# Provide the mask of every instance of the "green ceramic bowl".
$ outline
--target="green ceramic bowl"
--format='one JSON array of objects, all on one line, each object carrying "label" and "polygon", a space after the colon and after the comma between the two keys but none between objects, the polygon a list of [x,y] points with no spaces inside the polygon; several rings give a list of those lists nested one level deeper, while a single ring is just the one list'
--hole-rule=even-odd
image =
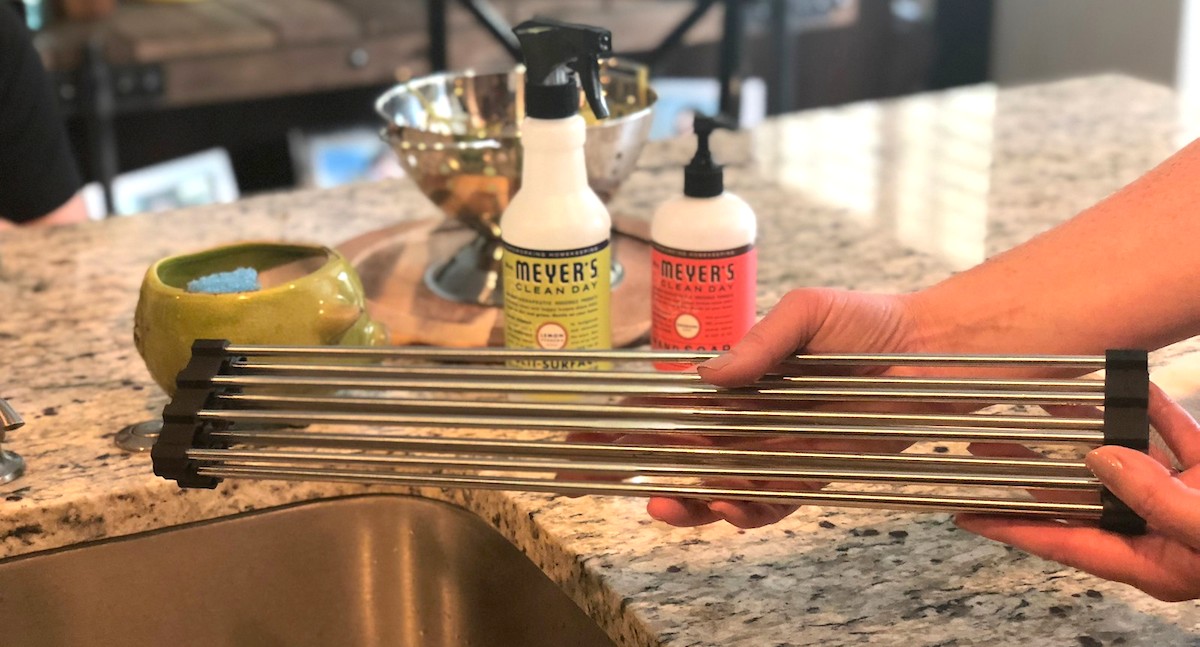
[{"label": "green ceramic bowl", "polygon": [[[351,264],[337,252],[326,247],[272,243],[243,243],[165,259],[151,266],[144,277],[135,314],[134,341],[153,378],[169,394],[174,394],[176,377],[189,360],[192,343],[197,339],[223,339],[242,344],[378,346],[387,342],[386,329],[367,315],[363,287]],[[214,273],[234,270],[242,266],[257,269],[263,289],[253,292],[226,294],[191,293],[185,289],[189,281]]]}]

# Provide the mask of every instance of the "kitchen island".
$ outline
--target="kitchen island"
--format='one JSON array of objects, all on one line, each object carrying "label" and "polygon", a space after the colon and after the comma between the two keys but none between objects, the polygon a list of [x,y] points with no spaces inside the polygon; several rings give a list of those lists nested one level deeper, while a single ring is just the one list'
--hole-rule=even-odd
[{"label": "kitchen island", "polygon": [[[724,525],[678,530],[648,519],[641,500],[422,490],[420,494],[456,503],[486,519],[526,553],[621,645],[838,645],[842,644],[985,645],[1200,645],[1200,606],[1160,603],[1128,587],[1099,580],[957,530],[946,515],[808,508],[771,527],[746,532]],[[791,287],[826,286],[894,292],[918,289],[1044,231],[1135,178],[1194,137],[1200,122],[1164,88],[1121,77],[1105,76],[1010,89],[984,86],[814,111],[774,119],[755,130],[716,138],[715,151],[728,164],[727,185],[753,205],[760,216],[760,313]],[[401,181],[258,197],[236,203],[50,230],[0,232],[0,392],[28,421],[5,445],[27,458],[28,474],[0,489],[0,558],[308,500],[395,489],[341,485],[252,482],[227,483],[212,491],[184,491],[152,474],[148,455],[128,455],[112,445],[118,428],[157,415],[165,401],[132,346],[132,318],[142,273],[157,258],[235,240],[276,239],[330,244],[407,219],[438,215],[414,187]],[[611,205],[614,212],[645,217],[682,184],[678,166],[690,157],[691,143],[682,140],[648,146],[638,170]],[[1155,366],[1172,363],[1196,346],[1189,341],[1154,354]]]}]

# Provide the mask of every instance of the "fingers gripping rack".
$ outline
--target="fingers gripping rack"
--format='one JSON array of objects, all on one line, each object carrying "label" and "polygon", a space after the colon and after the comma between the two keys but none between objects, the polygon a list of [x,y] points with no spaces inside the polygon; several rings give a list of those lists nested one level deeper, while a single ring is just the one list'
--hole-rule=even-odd
[{"label": "fingers gripping rack", "polygon": [[[152,452],[155,473],[189,488],[211,488],[227,478],[327,481],[429,487],[757,501],[770,503],[1020,515],[1098,521],[1102,527],[1129,534],[1142,533],[1145,522],[1090,475],[1079,451],[1108,443],[1148,451],[1148,365],[1145,351],[1115,350],[1102,356],[896,355],[797,355],[751,387],[727,390],[706,384],[692,371],[654,371],[654,363],[696,363],[712,353],[628,351],[540,351],[485,349],[236,346],[222,341],[198,341],[171,403],[164,409],[164,428]],[[893,453],[892,449],[923,441],[1009,445],[973,456],[945,453]],[[1048,369],[1073,376],[1105,369],[1105,379],[1020,377]],[[922,367],[921,376],[883,375],[885,367]],[[1071,414],[1046,416],[1025,408],[1033,405]],[[1050,455],[1026,451],[1020,445],[1044,447]],[[996,412],[995,404],[1018,407]]]}]

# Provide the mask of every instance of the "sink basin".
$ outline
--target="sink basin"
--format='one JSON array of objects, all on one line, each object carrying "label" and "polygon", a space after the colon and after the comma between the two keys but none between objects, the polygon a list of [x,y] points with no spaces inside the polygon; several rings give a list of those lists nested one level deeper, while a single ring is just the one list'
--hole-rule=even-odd
[{"label": "sink basin", "polygon": [[613,646],[612,642],[540,569],[485,522],[461,508],[425,499],[378,495],[311,502],[0,561],[0,644],[24,646],[156,647],[439,646]]}]

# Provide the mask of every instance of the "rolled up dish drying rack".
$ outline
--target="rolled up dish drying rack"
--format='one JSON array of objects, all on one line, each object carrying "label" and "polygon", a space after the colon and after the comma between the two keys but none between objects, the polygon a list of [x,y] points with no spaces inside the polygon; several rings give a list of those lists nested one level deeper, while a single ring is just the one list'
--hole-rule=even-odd
[{"label": "rolled up dish drying rack", "polygon": [[[164,411],[164,427],[152,451],[155,473],[186,488],[211,488],[230,477],[543,492],[577,495],[657,496],[928,511],[970,512],[1087,520],[1129,535],[1144,531],[1144,522],[1088,472],[1078,451],[1107,443],[1148,451],[1148,365],[1145,351],[1115,350],[1101,356],[897,355],[798,355],[785,362],[786,372],[767,376],[749,388],[724,389],[704,384],[694,372],[653,370],[654,363],[695,363],[712,353],[628,351],[539,351],[488,349],[301,347],[251,346],[203,339],[194,345],[192,361],[179,376],[177,393]],[[878,452],[872,441],[958,441],[1076,448],[1071,458],[975,456]],[[861,441],[864,451],[800,451],[755,441],[754,448],[678,442],[680,436],[760,441],[799,439]],[[1103,408],[1103,418],[980,412],[989,405],[1083,405]],[[893,366],[987,369],[989,377],[881,376],[868,369]],[[1105,369],[1104,379],[1019,378],[1021,370],[1050,368],[1081,374]],[[626,435],[619,443],[567,439],[570,431]],[[780,483],[834,483],[821,489],[778,487]],[[1024,490],[1054,491],[1031,499]]]}]

